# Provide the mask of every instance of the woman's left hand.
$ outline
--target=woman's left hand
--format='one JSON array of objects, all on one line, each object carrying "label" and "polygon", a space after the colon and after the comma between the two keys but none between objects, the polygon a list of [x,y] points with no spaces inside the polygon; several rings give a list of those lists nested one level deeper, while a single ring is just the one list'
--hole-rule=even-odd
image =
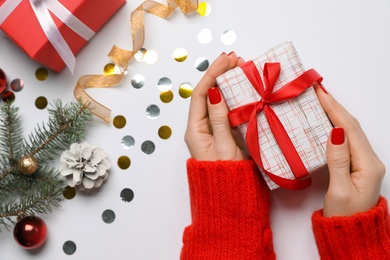
[{"label": "woman's left hand", "polygon": [[221,96],[221,94],[216,86],[216,78],[231,69],[244,62],[242,58],[238,58],[236,54],[233,52],[228,55],[223,53],[217,58],[209,68],[192,93],[187,128],[185,135],[185,140],[192,157],[199,161],[234,160],[240,160],[245,159],[244,153],[236,142],[231,130],[227,116],[228,110],[225,101]]}]

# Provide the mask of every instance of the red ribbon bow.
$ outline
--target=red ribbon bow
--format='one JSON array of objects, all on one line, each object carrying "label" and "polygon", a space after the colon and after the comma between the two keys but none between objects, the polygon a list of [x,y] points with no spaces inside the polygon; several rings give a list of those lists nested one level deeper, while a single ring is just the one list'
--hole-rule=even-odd
[{"label": "red ribbon bow", "polygon": [[[282,102],[298,96],[315,82],[321,83],[322,77],[313,69],[308,70],[301,75],[273,93],[274,86],[280,75],[280,63],[265,63],[263,74],[264,78],[264,85],[259,73],[253,61],[249,61],[240,66],[255,90],[259,93],[262,98],[258,101],[244,105],[229,112],[229,120],[232,127],[248,122],[246,137],[246,141],[249,152],[258,166],[268,175],[271,180],[281,187],[288,189],[297,190],[307,188],[312,183],[310,178],[301,179],[309,174],[286,131],[270,104]],[[260,153],[260,148],[258,136],[257,114],[263,110],[275,139],[287,161],[296,179],[292,180],[278,176],[264,169]]]}]

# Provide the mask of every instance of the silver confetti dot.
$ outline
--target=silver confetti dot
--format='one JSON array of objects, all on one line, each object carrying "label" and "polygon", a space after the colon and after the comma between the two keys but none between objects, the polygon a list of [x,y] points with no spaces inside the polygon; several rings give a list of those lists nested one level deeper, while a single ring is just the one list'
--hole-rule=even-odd
[{"label": "silver confetti dot", "polygon": [[146,110],[146,114],[149,119],[156,119],[160,114],[160,110],[158,106],[156,105],[152,105],[148,106]]},{"label": "silver confetti dot", "polygon": [[236,39],[236,33],[234,31],[230,30],[228,30],[224,31],[221,35],[221,39],[222,43],[226,45],[230,45],[234,43],[235,43]]},{"label": "silver confetti dot", "polygon": [[144,142],[143,142],[141,146],[141,150],[146,154],[148,155],[153,153],[155,150],[155,145],[152,141],[148,140]]},{"label": "silver confetti dot", "polygon": [[122,138],[121,144],[124,149],[128,150],[134,147],[135,141],[133,137],[128,135]]},{"label": "silver confetti dot", "polygon": [[115,215],[114,211],[113,211],[109,209],[105,210],[102,214],[102,219],[105,223],[109,224],[113,223],[115,219]]},{"label": "silver confetti dot", "polygon": [[209,61],[204,57],[200,57],[196,59],[195,64],[196,69],[202,72],[208,69],[209,65]]},{"label": "silver confetti dot", "polygon": [[127,202],[128,202],[132,201],[134,197],[134,193],[131,189],[127,188],[126,188],[121,191],[120,196],[122,200],[122,201]]},{"label": "silver confetti dot", "polygon": [[11,81],[10,85],[11,89],[15,92],[18,92],[22,90],[24,86],[24,84],[23,80],[19,79],[15,79]]},{"label": "silver confetti dot", "polygon": [[144,76],[140,74],[136,74],[136,76],[135,74],[131,80],[131,83],[134,88],[139,89],[143,87],[145,83],[145,78]]},{"label": "silver confetti dot", "polygon": [[74,254],[77,248],[75,243],[72,241],[66,241],[63,245],[63,250],[65,254],[70,255]]},{"label": "silver confetti dot", "polygon": [[202,44],[207,44],[211,42],[212,41],[212,37],[211,30],[207,28],[203,28],[205,29],[201,29],[198,33],[197,35],[198,41]]},{"label": "silver confetti dot", "polygon": [[159,80],[157,86],[160,92],[165,92],[171,90],[172,86],[172,82],[169,78],[165,77],[164,77],[160,79]]},{"label": "silver confetti dot", "polygon": [[139,62],[144,62],[144,54],[145,54],[147,50],[145,48],[141,48],[141,49],[137,51],[137,52],[134,56],[135,59]]}]

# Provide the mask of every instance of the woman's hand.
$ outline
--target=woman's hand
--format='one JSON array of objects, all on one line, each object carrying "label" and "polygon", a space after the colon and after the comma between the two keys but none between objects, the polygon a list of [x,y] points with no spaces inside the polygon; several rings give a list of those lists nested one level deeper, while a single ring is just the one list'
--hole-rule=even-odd
[{"label": "woman's hand", "polygon": [[209,68],[192,93],[187,128],[185,135],[185,141],[193,158],[200,161],[231,160],[240,160],[245,159],[244,154],[234,139],[229,123],[227,115],[228,109],[224,100],[216,86],[216,78],[231,69],[244,62],[240,57],[239,59],[233,51],[228,55],[223,53],[217,58]]},{"label": "woman's hand", "polygon": [[325,197],[323,215],[327,217],[336,216],[349,216],[356,213],[367,211],[377,205],[380,194],[381,184],[386,171],[384,165],[380,160],[372,148],[358,121],[342,106],[329,94],[324,90],[322,86],[316,86],[316,92],[322,106],[335,127],[332,131],[327,144],[327,158],[330,177],[329,187]]}]

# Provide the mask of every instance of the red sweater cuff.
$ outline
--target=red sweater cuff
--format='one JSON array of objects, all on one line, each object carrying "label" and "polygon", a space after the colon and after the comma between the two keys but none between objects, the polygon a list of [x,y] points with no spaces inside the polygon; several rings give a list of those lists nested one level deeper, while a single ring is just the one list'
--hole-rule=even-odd
[{"label": "red sweater cuff", "polygon": [[259,177],[257,169],[254,163],[250,161],[197,161],[190,158],[187,162],[188,179],[190,191],[192,222],[190,226],[186,228],[183,237],[184,244],[181,255],[181,259],[261,259],[268,256],[271,260],[275,257],[273,249],[269,215],[269,190],[265,183]]},{"label": "red sweater cuff", "polygon": [[387,202],[385,198],[381,197],[378,202],[377,206],[366,212],[344,217],[334,217],[328,218],[323,216],[323,210],[315,211],[312,217],[313,227],[314,234],[321,259],[390,259],[390,220]]}]

